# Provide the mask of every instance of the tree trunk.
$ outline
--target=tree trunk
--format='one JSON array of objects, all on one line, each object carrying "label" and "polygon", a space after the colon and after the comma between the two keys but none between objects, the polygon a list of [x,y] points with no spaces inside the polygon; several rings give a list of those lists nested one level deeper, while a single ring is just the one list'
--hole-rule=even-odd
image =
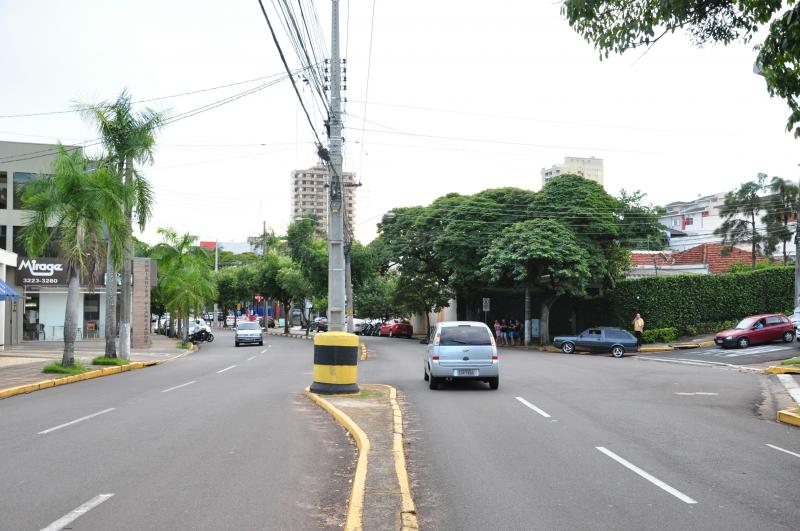
[{"label": "tree trunk", "polygon": [[756,242],[757,234],[756,229],[755,214],[751,214],[752,220],[752,229],[753,227],[751,247],[752,269],[755,270],[756,266]]},{"label": "tree trunk", "polygon": [[64,367],[69,367],[74,365],[74,346],[76,339],[79,308],[80,286],[78,270],[74,268],[70,268],[70,275],[68,285],[68,291],[64,324],[64,347],[61,365]]},{"label": "tree trunk", "polygon": [[[122,301],[120,317],[119,338],[119,345],[120,357],[124,359],[130,359],[131,337],[132,295],[132,265],[133,253],[132,230],[132,205],[126,205],[126,219],[128,230],[124,247],[123,264],[122,291]],[[125,175],[125,183],[130,183],[133,178],[133,161],[131,157],[126,158]]]},{"label": "tree trunk", "polygon": [[176,311],[175,313],[173,309],[173,312],[171,312],[168,330],[167,331],[167,337],[176,337]]},{"label": "tree trunk", "polygon": [[426,337],[430,337],[430,318],[428,310],[424,311],[426,328],[425,326],[426,333]]},{"label": "tree trunk", "polygon": [[[289,334],[290,327],[291,309],[290,307],[291,303],[290,299],[285,301],[281,301],[281,304],[284,309],[284,334]],[[285,309],[289,308],[288,313]]]},{"label": "tree trunk", "polygon": [[526,346],[530,344],[531,338],[531,300],[530,287],[526,286],[525,288],[524,305],[524,342]]},{"label": "tree trunk", "polygon": [[183,317],[183,321],[182,340],[185,344],[188,340],[189,330],[189,319],[188,310],[185,317]]},{"label": "tree trunk", "polygon": [[111,242],[109,241],[107,246],[106,269],[106,281],[105,292],[106,296],[105,323],[105,357],[110,358],[117,358],[116,342],[117,330],[116,315],[117,293],[117,274],[113,263]]},{"label": "tree trunk", "polygon": [[541,307],[540,334],[540,345],[547,345],[550,343],[549,328],[549,323],[550,311],[558,296],[549,296],[543,300]]}]

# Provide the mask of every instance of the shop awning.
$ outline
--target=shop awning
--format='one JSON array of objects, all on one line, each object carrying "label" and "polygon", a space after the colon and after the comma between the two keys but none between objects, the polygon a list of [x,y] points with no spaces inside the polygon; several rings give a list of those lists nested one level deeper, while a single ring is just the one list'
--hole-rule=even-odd
[{"label": "shop awning", "polygon": [[4,300],[9,299],[16,300],[20,298],[20,295],[9,285],[4,281],[0,279],[0,300]]}]

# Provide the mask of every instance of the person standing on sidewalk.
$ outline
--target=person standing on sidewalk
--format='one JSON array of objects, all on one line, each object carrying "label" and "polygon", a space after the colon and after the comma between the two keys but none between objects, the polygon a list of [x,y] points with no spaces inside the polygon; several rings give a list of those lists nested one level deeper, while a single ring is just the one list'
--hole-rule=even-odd
[{"label": "person standing on sidewalk", "polygon": [[494,325],[495,335],[497,343],[499,344],[500,342],[501,326],[499,321],[495,319]]},{"label": "person standing on sidewalk", "polygon": [[637,313],[633,321],[634,333],[637,339],[637,347],[641,347],[642,343],[643,330],[644,326],[644,321],[641,316]]}]

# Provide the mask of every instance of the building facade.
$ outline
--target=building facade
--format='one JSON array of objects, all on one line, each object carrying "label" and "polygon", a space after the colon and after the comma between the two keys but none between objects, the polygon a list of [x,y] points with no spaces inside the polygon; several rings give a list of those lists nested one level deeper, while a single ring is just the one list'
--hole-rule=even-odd
[{"label": "building facade", "polygon": [[[321,163],[311,168],[291,171],[291,220],[296,221],[308,215],[316,215],[318,222],[319,233],[327,234],[328,220],[329,176],[327,167]],[[355,191],[356,185],[354,172],[342,172],[345,213],[345,223],[351,231],[355,231]]]},{"label": "building facade", "polygon": [[549,168],[542,168],[541,173],[543,186],[551,179],[557,176],[567,174],[575,174],[598,183],[604,186],[604,175],[603,160],[595,157],[584,158],[580,157],[565,157],[563,164],[557,164]]},{"label": "building facade", "polygon": [[[50,172],[57,150],[56,145],[9,142],[0,142],[0,248],[9,252],[10,258],[0,265],[4,270],[0,276],[20,294],[20,300],[0,302],[5,312],[4,345],[14,345],[27,340],[63,341],[64,335],[64,324],[67,294],[67,271],[63,261],[56,257],[28,258],[18,238],[31,213],[20,208],[22,191],[26,183]],[[150,290],[154,283],[156,268],[150,259],[134,259],[134,274],[132,320],[132,347],[149,346],[150,314]],[[94,279],[82,278],[77,330],[79,339],[98,338],[104,336],[105,314],[105,276],[101,273]],[[67,150],[80,148],[73,146],[64,146]],[[116,280],[121,283],[121,274]],[[117,304],[118,313],[121,305]]]}]

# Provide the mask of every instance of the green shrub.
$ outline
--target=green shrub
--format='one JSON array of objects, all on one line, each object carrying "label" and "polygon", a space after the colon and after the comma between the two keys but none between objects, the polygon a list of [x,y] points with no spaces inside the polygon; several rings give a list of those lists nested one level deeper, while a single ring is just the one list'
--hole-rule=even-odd
[{"label": "green shrub", "polygon": [[800,357],[795,357],[788,359],[781,362],[781,365],[800,365]]},{"label": "green shrub", "polygon": [[676,328],[672,327],[666,327],[668,328],[649,329],[645,329],[643,333],[643,343],[669,343],[675,341],[678,337],[678,332]]},{"label": "green shrub", "polygon": [[120,357],[114,358],[109,358],[102,356],[92,359],[92,365],[97,365],[118,366],[125,365],[131,362]]},{"label": "green shrub", "polygon": [[725,327],[719,325],[732,321],[736,322],[745,316],[763,313],[782,312],[793,303],[794,287],[794,268],[781,266],[740,273],[701,275],[680,275],[665,277],[651,277],[621,281],[608,295],[609,307],[614,314],[609,318],[618,325],[628,327],[636,313],[640,313],[649,329],[673,327],[683,333],[696,332],[700,334],[715,332]]},{"label": "green shrub", "polygon": [[179,349],[191,349],[193,346],[191,342],[188,342],[178,341],[176,347]]},{"label": "green shrub", "polygon": [[76,375],[90,370],[76,361],[71,367],[62,367],[61,362],[55,361],[45,366],[42,370],[43,373],[53,374]]}]

